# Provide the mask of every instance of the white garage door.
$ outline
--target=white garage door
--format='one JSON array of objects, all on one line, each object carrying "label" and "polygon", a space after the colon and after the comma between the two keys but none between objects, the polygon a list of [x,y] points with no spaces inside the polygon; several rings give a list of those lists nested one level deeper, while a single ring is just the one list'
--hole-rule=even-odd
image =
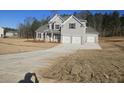
[{"label": "white garage door", "polygon": [[81,37],[72,37],[72,43],[75,44],[81,44]]},{"label": "white garage door", "polygon": [[62,41],[64,43],[71,43],[71,39],[70,36],[63,36]]},{"label": "white garage door", "polygon": [[88,36],[87,38],[87,42],[93,42],[91,43],[95,42],[95,37],[91,36]]}]

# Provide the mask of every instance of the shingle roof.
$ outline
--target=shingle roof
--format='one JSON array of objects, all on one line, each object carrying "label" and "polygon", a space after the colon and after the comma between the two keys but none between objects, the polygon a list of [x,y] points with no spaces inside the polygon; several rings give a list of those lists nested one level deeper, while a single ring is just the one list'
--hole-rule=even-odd
[{"label": "shingle roof", "polygon": [[57,30],[46,30],[47,33],[52,33],[57,34],[61,34],[61,32]]},{"label": "shingle roof", "polygon": [[91,27],[87,27],[86,32],[88,34],[99,34],[95,29]]},{"label": "shingle roof", "polygon": [[82,21],[85,21],[86,23],[86,20],[81,20],[81,21],[77,18],[75,16],[71,15],[69,18],[62,23],[63,25],[69,20],[72,18],[73,18],[77,21],[82,25]]},{"label": "shingle roof", "polygon": [[48,24],[44,25],[43,25],[38,28],[35,32],[44,32],[44,30],[48,29]]},{"label": "shingle roof", "polygon": [[[65,17],[61,16],[61,18],[65,21],[71,16],[63,16]],[[79,20],[81,21],[79,22],[88,22],[86,20],[77,18]]]},{"label": "shingle roof", "polygon": [[63,17],[62,15],[61,17],[64,21],[68,19],[70,16],[65,16]]}]

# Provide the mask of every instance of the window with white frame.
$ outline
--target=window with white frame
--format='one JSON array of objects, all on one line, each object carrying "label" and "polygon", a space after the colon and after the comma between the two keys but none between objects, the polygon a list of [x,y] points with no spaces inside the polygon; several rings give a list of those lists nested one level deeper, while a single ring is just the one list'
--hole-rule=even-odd
[{"label": "window with white frame", "polygon": [[69,29],[75,29],[76,28],[76,24],[74,23],[69,23]]},{"label": "window with white frame", "polygon": [[60,25],[55,25],[55,29],[60,29]]}]

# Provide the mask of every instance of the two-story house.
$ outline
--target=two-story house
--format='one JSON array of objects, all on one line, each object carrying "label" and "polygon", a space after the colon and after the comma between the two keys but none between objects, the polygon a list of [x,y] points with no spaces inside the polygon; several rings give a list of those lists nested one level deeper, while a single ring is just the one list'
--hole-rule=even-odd
[{"label": "two-story house", "polygon": [[98,32],[95,31],[95,29],[86,26],[87,22],[86,20],[81,20],[72,15],[69,17],[64,18],[56,14],[48,23],[47,25],[44,25],[40,27],[36,30],[36,38],[37,40],[41,40],[53,42],[59,42],[63,43],[80,44],[91,43],[97,43],[98,41]]}]

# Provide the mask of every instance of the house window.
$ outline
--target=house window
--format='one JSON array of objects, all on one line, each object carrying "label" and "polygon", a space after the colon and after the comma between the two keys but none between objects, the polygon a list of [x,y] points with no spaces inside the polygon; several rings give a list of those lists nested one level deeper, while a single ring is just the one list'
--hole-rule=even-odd
[{"label": "house window", "polygon": [[52,27],[53,30],[54,28],[54,24],[53,22],[51,27]]},{"label": "house window", "polygon": [[69,29],[75,29],[76,28],[76,24],[74,23],[70,23],[69,25]]},{"label": "house window", "polygon": [[60,29],[60,26],[59,25],[55,25],[55,26],[56,29]]}]

